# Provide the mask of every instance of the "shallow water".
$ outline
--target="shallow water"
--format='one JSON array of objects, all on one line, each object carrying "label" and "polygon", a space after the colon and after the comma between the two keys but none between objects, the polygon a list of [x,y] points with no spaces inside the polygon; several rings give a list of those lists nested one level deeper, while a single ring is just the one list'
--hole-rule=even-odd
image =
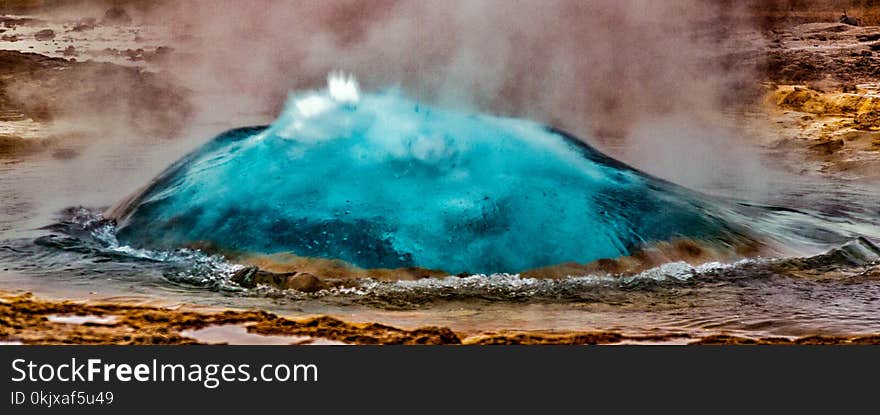
[{"label": "shallow water", "polygon": [[[628,334],[689,333],[696,335],[726,333],[750,336],[799,336],[815,334],[880,333],[880,265],[813,256],[812,262],[793,259],[758,258],[730,264],[709,264],[697,267],[673,262],[632,277],[582,276],[559,280],[531,280],[512,275],[454,277],[397,283],[366,281],[359,289],[339,289],[310,294],[261,288],[242,290],[227,281],[235,266],[217,258],[190,251],[166,252],[136,251],[112,245],[112,228],[97,220],[102,207],[119,196],[113,183],[143,167],[128,157],[111,156],[93,161],[101,168],[118,176],[84,180],[57,166],[62,161],[39,155],[18,160],[0,160],[0,290],[29,291],[48,298],[123,300],[168,305],[185,304],[200,307],[258,308],[289,316],[327,314],[351,321],[378,321],[403,327],[442,325],[467,334],[501,330],[580,331],[613,330]],[[798,209],[830,226],[875,238],[879,235],[880,191],[875,184],[804,177],[779,176],[778,191],[750,203]],[[813,252],[803,252],[808,257],[847,242],[838,235],[815,231]],[[86,194],[98,207],[90,209],[62,209]],[[721,192],[742,199],[747,192],[732,187]],[[144,148],[139,154],[148,161],[152,154]]]},{"label": "shallow water", "polygon": [[[153,70],[157,68],[152,59],[143,59],[154,53],[159,45],[166,44],[171,40],[161,34],[169,32],[164,27],[145,25],[131,25],[121,26],[97,24],[86,30],[73,30],[77,23],[72,20],[67,21],[55,19],[45,20],[33,16],[5,15],[13,19],[37,19],[37,20],[5,27],[4,38],[0,40],[0,49],[13,50],[29,53],[37,53],[45,56],[83,61],[107,62],[119,65],[144,67]],[[47,39],[34,37],[38,32],[46,29],[54,31],[54,37]]]},{"label": "shallow water", "polygon": [[314,338],[307,336],[277,335],[263,335],[248,332],[246,326],[240,325],[222,325],[218,326],[211,326],[195,330],[185,330],[181,332],[181,336],[193,338],[201,343],[214,344],[246,345],[345,345],[346,343],[320,338]]}]

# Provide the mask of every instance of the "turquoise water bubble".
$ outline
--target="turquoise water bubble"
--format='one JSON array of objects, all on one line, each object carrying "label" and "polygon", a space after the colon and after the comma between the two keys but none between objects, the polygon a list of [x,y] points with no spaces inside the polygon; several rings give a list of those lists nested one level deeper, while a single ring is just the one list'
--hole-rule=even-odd
[{"label": "turquoise water bubble", "polygon": [[441,109],[417,103],[394,90],[362,95],[353,79],[336,76],[326,90],[292,94],[282,115],[270,126],[235,129],[222,134],[165,170],[149,187],[125,205],[118,215],[120,243],[158,249],[200,244],[225,250],[264,254],[290,252],[303,256],[340,259],[365,268],[422,267],[456,273],[514,272],[567,262],[585,262],[628,255],[648,243],[682,238],[714,240],[735,232],[712,200],[643,173],[602,154],[572,136],[531,121]]}]

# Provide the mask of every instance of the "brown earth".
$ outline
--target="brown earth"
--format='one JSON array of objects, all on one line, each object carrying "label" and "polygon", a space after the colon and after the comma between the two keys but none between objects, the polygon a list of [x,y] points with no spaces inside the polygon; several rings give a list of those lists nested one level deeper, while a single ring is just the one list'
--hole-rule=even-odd
[{"label": "brown earth", "polygon": [[873,0],[754,0],[746,2],[748,13],[752,16],[764,27],[770,27],[789,26],[806,23],[821,22],[838,22],[844,13],[854,19],[860,24],[866,26],[873,26],[880,25],[880,6]]},{"label": "brown earth", "polygon": [[[327,316],[290,319],[262,311],[233,311],[211,312],[121,303],[101,303],[62,301],[37,299],[30,294],[16,294],[0,292],[0,341],[30,344],[117,344],[140,345],[163,344],[198,344],[194,338],[183,335],[182,331],[233,324],[246,326],[248,332],[266,336],[303,336],[308,338],[333,340],[349,344],[396,344],[453,345],[462,344],[485,345],[556,344],[581,345],[674,342],[705,345],[720,344],[880,344],[880,335],[834,336],[810,336],[798,338],[750,338],[734,336],[722,333],[701,337],[686,333],[634,336],[609,331],[558,333],[530,332],[498,332],[466,336],[443,327],[424,327],[408,330],[375,323],[351,323]],[[112,321],[76,323],[50,321],[51,316],[92,316],[113,317]]]},{"label": "brown earth", "polygon": [[169,137],[182,128],[191,110],[186,91],[162,76],[136,68],[96,62],[79,62],[58,58],[52,58],[37,54],[0,50],[0,114],[29,118],[39,122],[68,118],[79,120],[92,119],[99,123],[124,125],[134,131],[148,136]]},{"label": "brown earth", "polygon": [[782,159],[793,161],[806,171],[811,171],[852,179],[875,180],[880,177],[880,54],[880,26],[856,26],[831,22],[813,22],[796,24],[776,24],[766,35],[769,42],[762,65],[765,92],[763,106],[752,115],[758,122],[771,126],[766,145]]},{"label": "brown earth", "polygon": [[31,154],[46,149],[48,145],[45,140],[35,140],[27,139],[14,135],[10,135],[0,134],[0,157],[16,155],[22,155]]},{"label": "brown earth", "polygon": [[[378,324],[358,324],[348,323],[329,317],[317,317],[300,320],[290,320],[262,311],[227,311],[216,313],[192,311],[119,303],[86,303],[66,301],[49,301],[37,299],[29,294],[14,295],[0,292],[0,341],[17,341],[28,344],[187,344],[198,343],[194,339],[182,336],[180,331],[217,325],[236,324],[249,324],[249,332],[269,335],[278,334],[295,335],[324,338],[354,344],[457,344],[461,342],[456,334],[445,328],[428,327],[411,330],[405,330]],[[52,322],[47,318],[52,315],[115,316],[115,322],[103,324],[94,323],[74,324]]]}]

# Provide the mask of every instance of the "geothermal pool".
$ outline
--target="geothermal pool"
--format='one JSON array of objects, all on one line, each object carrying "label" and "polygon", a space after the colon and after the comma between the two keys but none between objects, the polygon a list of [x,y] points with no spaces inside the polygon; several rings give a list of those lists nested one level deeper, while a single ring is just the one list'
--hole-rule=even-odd
[{"label": "geothermal pool", "polygon": [[515,273],[568,262],[587,263],[605,258],[627,256],[652,243],[684,238],[715,245],[737,245],[752,236],[738,222],[733,207],[639,172],[604,155],[574,137],[530,121],[443,110],[408,100],[398,91],[361,95],[353,78],[331,78],[327,90],[292,94],[282,115],[270,126],[235,129],[224,133],[174,164],[138,195],[111,209],[105,216],[117,222],[119,244],[141,249],[168,250],[206,244],[214,250],[267,254],[290,252],[299,256],[339,259],[362,268],[390,268],[417,267],[457,274]]},{"label": "geothermal pool", "polygon": [[[508,329],[561,331],[614,330],[629,334],[679,332],[790,336],[880,332],[878,258],[878,188],[870,184],[785,176],[775,177],[779,191],[760,201],[707,195],[658,179],[608,157],[574,137],[530,121],[451,111],[422,105],[393,90],[364,94],[353,79],[334,78],[325,90],[293,93],[284,112],[271,125],[230,130],[217,136],[171,165],[144,188],[114,197],[120,202],[108,207],[82,199],[81,207],[47,210],[40,187],[64,201],[83,193],[83,183],[54,168],[55,160],[38,156],[24,164],[4,163],[0,183],[5,202],[0,217],[0,289],[30,291],[54,298],[127,299],[155,303],[267,309],[284,315],[329,314],[353,321],[379,321],[400,326],[443,325],[465,333]],[[310,293],[260,286],[245,289],[230,279],[243,266],[229,257],[281,255],[344,261],[356,269],[386,268],[392,278],[357,278],[354,283]],[[718,257],[693,266],[675,258],[626,275],[598,271],[571,274],[563,278],[531,278],[522,273],[538,268],[632,256],[658,244],[686,239]],[[423,268],[442,272],[439,276],[408,281],[393,279],[396,268]],[[125,175],[130,159],[99,160],[116,174]],[[739,246],[760,247],[745,252]]]}]

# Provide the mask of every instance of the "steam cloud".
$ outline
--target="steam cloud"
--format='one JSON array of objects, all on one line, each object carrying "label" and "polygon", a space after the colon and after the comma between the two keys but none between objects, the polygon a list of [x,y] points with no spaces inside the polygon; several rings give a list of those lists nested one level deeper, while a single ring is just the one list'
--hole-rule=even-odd
[{"label": "steam cloud", "polygon": [[[483,0],[421,1],[417,0],[257,1],[246,3],[223,0],[178,2],[155,9],[150,19],[171,22],[191,54],[173,71],[196,91],[210,91],[210,113],[224,115],[252,111],[273,116],[281,109],[288,90],[319,87],[328,72],[338,69],[355,74],[366,90],[398,86],[414,98],[442,106],[531,118],[569,131],[650,172],[704,189],[721,180],[741,180],[745,170],[752,177],[753,154],[748,150],[724,151],[743,145],[724,127],[723,108],[736,102],[744,84],[755,80],[750,65],[731,65],[730,55],[743,33],[754,33],[744,5],[726,1],[574,0],[525,1]],[[700,141],[683,147],[675,131],[665,128],[667,136],[644,136],[654,122],[668,127],[671,116],[686,135],[705,134]],[[704,165],[731,165],[721,174],[705,175]],[[681,158],[700,160],[691,169],[676,162]],[[684,148],[686,155],[672,154]]]},{"label": "steam cloud", "polygon": [[[756,85],[752,66],[737,59],[736,52],[761,46],[744,3],[730,1],[688,0],[665,1],[637,0],[466,0],[432,1],[411,0],[251,1],[223,0],[121,2],[137,21],[164,26],[175,52],[165,63],[163,77],[170,77],[191,93],[194,128],[180,133],[177,140],[162,140],[150,157],[138,157],[123,189],[115,189],[121,180],[104,180],[101,203],[134,190],[131,182],[144,183],[163,167],[222,129],[271,121],[280,112],[289,91],[323,87],[328,71],[339,70],[354,74],[365,91],[397,86],[414,99],[445,107],[533,119],[569,131],[614,156],[652,173],[690,187],[713,191],[718,183],[727,182],[752,189],[761,188],[758,157],[735,129],[725,111],[740,100],[743,85]],[[101,178],[109,167],[94,160],[131,157],[129,143],[139,132],[113,125],[112,132],[101,133],[105,142],[65,165],[65,169],[86,169]],[[98,0],[91,8],[62,8],[65,18],[73,17],[78,9],[96,13],[110,3]],[[753,39],[755,45],[743,45],[743,38]]]}]

